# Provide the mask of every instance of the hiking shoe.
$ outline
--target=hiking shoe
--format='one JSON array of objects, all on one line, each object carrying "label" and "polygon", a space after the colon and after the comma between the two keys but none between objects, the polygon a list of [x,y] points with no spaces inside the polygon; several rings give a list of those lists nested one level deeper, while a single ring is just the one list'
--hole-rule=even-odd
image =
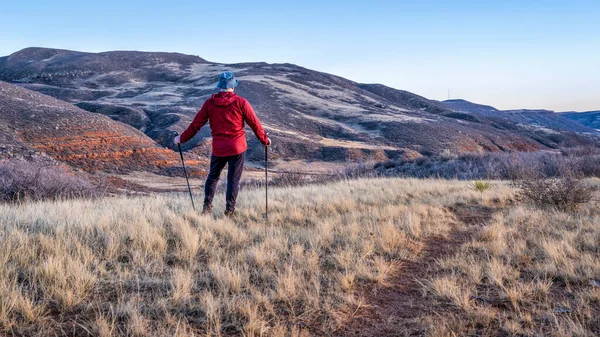
[{"label": "hiking shoe", "polygon": [[225,211],[224,215],[230,218],[234,217],[235,213],[235,210],[225,210]]},{"label": "hiking shoe", "polygon": [[203,208],[202,213],[200,214],[205,215],[211,215],[212,213],[212,206],[208,206],[204,205]]}]

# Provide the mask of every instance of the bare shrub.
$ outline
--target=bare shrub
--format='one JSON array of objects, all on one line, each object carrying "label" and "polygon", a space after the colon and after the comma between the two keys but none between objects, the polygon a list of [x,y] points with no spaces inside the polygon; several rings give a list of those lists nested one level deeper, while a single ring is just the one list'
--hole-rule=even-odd
[{"label": "bare shrub", "polygon": [[600,149],[590,146],[580,146],[582,147],[566,148],[561,150],[562,156],[573,157],[597,156],[600,155]]},{"label": "bare shrub", "polygon": [[[350,165],[342,169],[323,172],[304,172],[300,170],[296,171],[271,171],[269,186],[278,187],[294,187],[319,184],[323,184],[352,179],[370,178],[374,178],[379,176],[374,169],[376,163],[370,162],[363,162]],[[246,179],[241,182],[241,188],[260,188],[264,187],[264,179]]]},{"label": "bare shrub", "polygon": [[36,162],[20,160],[2,160],[0,163],[0,202],[15,202],[30,201],[50,199],[63,199],[81,197],[89,197],[99,195],[99,189],[95,186],[86,178],[71,172],[68,172],[65,168],[41,162]]},{"label": "bare shrub", "polygon": [[[310,176],[295,172],[283,173],[273,173],[275,172],[269,174],[269,187],[293,187],[304,186],[315,182],[315,180],[310,178]],[[240,190],[249,189],[264,188],[265,184],[264,178],[260,179],[252,178],[254,179],[243,179],[240,184]],[[223,189],[225,188],[225,184],[223,184]]]},{"label": "bare shrub", "polygon": [[540,175],[546,177],[557,177],[561,176],[562,167],[569,166],[577,173],[588,177],[592,176],[600,177],[600,156],[595,148],[578,149],[560,152],[525,152],[481,153],[473,153],[458,155],[448,155],[443,153],[439,156],[423,157],[413,160],[388,161],[376,164],[374,168],[377,174],[388,176],[393,176],[423,178],[436,178],[470,180],[487,179],[485,180],[498,179],[518,180]]},{"label": "bare shrub", "polygon": [[[344,179],[354,179],[361,178],[374,177],[378,176],[377,172],[374,169],[376,164],[371,162],[364,162],[362,163],[358,163],[350,166],[339,172],[338,173],[339,176]],[[393,162],[392,160],[387,162]]]},{"label": "bare shrub", "polygon": [[583,179],[571,176],[559,178],[547,178],[522,180],[517,183],[521,190],[520,195],[531,201],[536,205],[542,207],[553,207],[561,211],[575,211],[579,206],[588,202],[593,198],[594,191]]},{"label": "bare shrub", "polygon": [[562,172],[553,177],[546,177],[540,174],[517,180],[514,184],[521,189],[519,193],[525,199],[540,207],[550,207],[562,211],[574,211],[580,206],[592,200],[595,191],[593,187],[589,185],[581,173],[578,173],[574,168],[565,165],[558,169]]},{"label": "bare shrub", "polygon": [[273,186],[293,186],[291,187],[306,185],[309,181],[309,177],[299,172],[290,172],[288,173],[280,174],[272,179],[269,184]]},{"label": "bare shrub", "polygon": [[577,168],[582,175],[589,177],[600,177],[600,155],[596,155],[594,156],[587,156],[579,157],[574,161]]}]

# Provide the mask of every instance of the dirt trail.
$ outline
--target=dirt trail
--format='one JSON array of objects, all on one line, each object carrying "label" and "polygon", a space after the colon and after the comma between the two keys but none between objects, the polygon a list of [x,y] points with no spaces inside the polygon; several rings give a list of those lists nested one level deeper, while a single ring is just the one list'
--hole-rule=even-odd
[{"label": "dirt trail", "polygon": [[442,307],[438,304],[434,305],[431,299],[423,297],[423,287],[419,280],[425,279],[435,265],[437,260],[454,254],[461,245],[469,240],[478,227],[485,225],[494,213],[495,209],[480,205],[457,204],[449,208],[455,215],[460,224],[455,224],[447,237],[433,236],[425,238],[423,242],[423,247],[417,259],[402,263],[395,272],[386,282],[391,286],[367,290],[364,295],[366,299],[366,306],[355,314],[344,327],[335,333],[336,336],[421,336],[425,334],[425,328],[420,319],[425,316],[430,316],[441,310],[448,312],[456,309],[449,307]]}]

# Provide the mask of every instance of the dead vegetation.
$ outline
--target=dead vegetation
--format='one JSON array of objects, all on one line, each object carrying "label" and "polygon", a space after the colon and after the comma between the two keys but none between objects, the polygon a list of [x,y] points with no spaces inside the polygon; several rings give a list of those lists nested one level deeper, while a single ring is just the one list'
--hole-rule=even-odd
[{"label": "dead vegetation", "polygon": [[422,282],[426,297],[438,308],[451,307],[440,315],[422,317],[426,324],[424,331],[431,336],[464,335],[553,336],[597,336],[600,332],[600,302],[597,297],[600,292],[600,258],[598,247],[600,236],[600,214],[597,203],[580,204],[577,210],[570,207],[557,209],[553,203],[540,208],[525,204],[497,209],[488,221],[482,223],[467,225],[470,235],[468,240],[461,244],[456,253],[440,258],[430,274]]},{"label": "dead vegetation", "polygon": [[517,181],[515,184],[521,189],[520,196],[539,207],[553,208],[562,211],[575,211],[580,207],[593,199],[596,189],[589,185],[583,177],[571,174],[566,175],[554,178],[548,178],[534,177]]},{"label": "dead vegetation", "polygon": [[[264,224],[262,191],[247,189],[241,192],[239,214],[234,220],[221,216],[225,205],[217,203],[215,217],[202,216],[192,211],[186,195],[162,195],[139,198],[128,197],[0,205],[0,333],[9,335],[178,336],[281,336],[338,335],[365,310],[376,310],[375,299],[365,291],[394,289],[394,282],[408,280],[403,289],[408,292],[405,308],[420,307],[394,323],[396,336],[403,331],[432,335],[545,335],[594,334],[598,332],[600,265],[598,250],[600,214],[592,204],[583,205],[575,214],[514,204],[515,189],[499,181],[482,194],[469,188],[468,182],[436,180],[391,179],[365,179],[321,185],[276,188],[271,191],[270,224]],[[490,210],[484,218],[472,212],[473,208]]]},{"label": "dead vegetation", "polygon": [[[0,328],[3,333],[19,335],[217,335],[276,336],[316,334],[328,334],[338,328],[343,318],[363,305],[356,295],[357,287],[384,283],[395,262],[414,258],[419,239],[431,235],[445,235],[452,217],[444,208],[457,200],[468,201],[477,196],[465,186],[449,182],[406,180],[364,180],[317,186],[272,189],[270,225],[264,224],[262,191],[242,191],[238,218],[231,220],[219,213],[214,218],[193,213],[186,195],[29,203],[18,206],[0,205],[1,242],[0,255]],[[222,211],[225,205],[217,204],[216,209]]]},{"label": "dead vegetation", "polygon": [[373,167],[379,174],[387,176],[422,178],[436,178],[470,180],[486,179],[501,180],[518,180],[531,177],[535,175],[546,178],[550,178],[563,176],[566,170],[584,177],[600,177],[600,154],[598,148],[592,147],[577,147],[568,149],[564,149],[560,152],[556,151],[519,152],[515,151],[480,153],[455,153],[451,151],[445,151],[437,155],[425,156],[412,159],[400,160],[390,160],[377,164]]},{"label": "dead vegetation", "polygon": [[106,187],[100,182],[94,183],[83,174],[76,173],[66,167],[50,161],[1,160],[0,161],[0,202],[16,203],[49,199],[56,199],[79,198],[99,196]]}]

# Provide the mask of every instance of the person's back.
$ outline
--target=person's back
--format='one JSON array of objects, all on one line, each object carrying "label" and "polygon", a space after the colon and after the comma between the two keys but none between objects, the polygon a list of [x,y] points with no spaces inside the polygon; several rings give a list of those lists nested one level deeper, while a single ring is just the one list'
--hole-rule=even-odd
[{"label": "person's back", "polygon": [[235,155],[246,151],[247,147],[244,126],[244,121],[248,124],[263,144],[267,143],[267,137],[251,106],[247,100],[239,96],[231,91],[226,92],[219,92],[206,101],[198,114],[190,126],[181,136],[181,141],[185,142],[192,138],[203,125],[208,121],[210,126],[213,139],[213,155],[221,157]]},{"label": "person's back", "polygon": [[247,109],[244,105],[249,103],[244,99],[233,92],[220,92],[212,97],[208,102],[212,105],[209,109],[209,120],[213,141],[220,145],[221,149],[225,154],[219,154],[215,153],[215,155],[230,155],[239,153],[243,151],[243,145],[246,141],[244,129],[244,109]]},{"label": "person's back", "polygon": [[233,89],[238,83],[233,74],[225,71],[219,78],[217,88],[221,90],[206,101],[190,125],[181,135],[176,137],[174,141],[176,144],[190,140],[208,121],[213,139],[212,146],[213,151],[210,170],[205,187],[205,196],[203,213],[210,213],[217,183],[224,166],[228,164],[227,204],[226,215],[233,215],[243,167],[247,146],[244,128],[244,122],[249,125],[259,140],[266,146],[270,145],[270,141],[260,123],[252,107],[248,101],[234,93]]}]

